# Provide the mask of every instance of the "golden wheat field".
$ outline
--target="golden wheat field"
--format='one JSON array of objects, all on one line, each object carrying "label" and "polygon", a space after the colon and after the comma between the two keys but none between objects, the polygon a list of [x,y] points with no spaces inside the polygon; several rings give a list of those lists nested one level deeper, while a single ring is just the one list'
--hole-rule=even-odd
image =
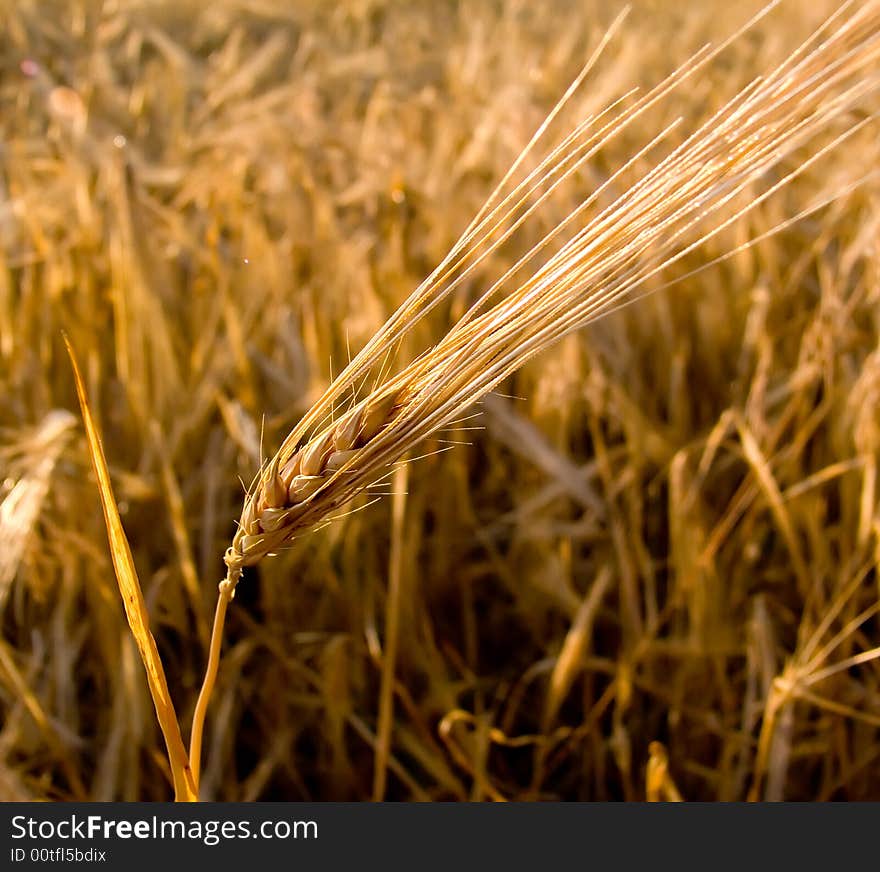
[{"label": "golden wheat field", "polygon": [[[635,0],[626,16],[617,0],[290,0],[1,0],[0,30],[0,800],[165,800],[181,794],[181,769],[169,760],[143,663],[125,615],[147,614],[183,741],[188,741],[209,652],[219,582],[230,572],[222,651],[189,789],[211,800],[880,800],[880,174],[880,3],[784,0],[758,17],[763,0]],[[121,597],[64,334],[77,358],[143,597]],[[485,214],[516,224],[514,232],[456,241]],[[378,331],[418,286],[436,295],[403,312],[405,330]],[[523,192],[519,178],[536,180],[516,214],[497,190]],[[572,161],[560,185],[549,185],[547,157]],[[540,142],[517,159],[547,118]]]}]

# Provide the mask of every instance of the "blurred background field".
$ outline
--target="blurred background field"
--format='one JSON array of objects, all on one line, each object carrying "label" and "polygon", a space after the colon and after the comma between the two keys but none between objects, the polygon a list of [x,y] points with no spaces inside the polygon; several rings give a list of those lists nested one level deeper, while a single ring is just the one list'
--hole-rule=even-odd
[{"label": "blurred background field", "polygon": [[[461,425],[433,440],[383,497],[245,572],[227,622],[226,649],[206,734],[202,795],[221,800],[744,799],[880,799],[880,700],[877,476],[880,384],[880,204],[876,179],[733,259],[599,322],[535,360]],[[66,330],[81,361],[177,711],[187,732],[204,664],[216,586],[247,482],[333,376],[447,251],[594,48],[622,4],[585,0],[283,2],[279,0],[2,2],[0,24],[0,799],[168,799],[168,767],[140,663],[123,616],[61,333]],[[788,0],[655,114],[656,127],[626,134],[539,217],[532,242],[672,117],[683,115],[683,136],[746,83],[781,60],[838,3]],[[567,119],[596,111],[631,87],[653,85],[706,41],[723,39],[761,6],[756,2],[638,0]],[[681,274],[747,241],[876,167],[880,150],[873,125],[680,265]],[[494,264],[411,336],[396,365],[444,333],[470,297],[507,267],[517,252],[502,250]]]}]

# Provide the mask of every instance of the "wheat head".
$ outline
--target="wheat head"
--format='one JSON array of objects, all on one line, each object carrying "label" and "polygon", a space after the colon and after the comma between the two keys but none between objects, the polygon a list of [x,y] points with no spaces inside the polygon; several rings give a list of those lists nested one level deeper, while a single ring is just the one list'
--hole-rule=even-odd
[{"label": "wheat head", "polygon": [[[650,281],[797,177],[871,119],[853,120],[851,113],[880,87],[880,1],[846,3],[777,69],[754,80],[674,148],[662,148],[681,119],[663,128],[476,300],[444,337],[396,375],[386,375],[385,362],[415,323],[451,293],[534,215],[546,199],[655,105],[701,72],[739,33],[718,48],[707,47],[646,94],[632,92],[580,123],[526,175],[520,169],[572,93],[579,87],[620,24],[619,18],[556,108],[445,259],[390,318],[317,401],[262,470],[245,501],[237,532],[225,556],[229,584],[234,587],[243,570],[324,520],[383,475],[415,445],[449,423],[521,365],[561,337],[656,288]],[[370,384],[369,393],[337,417],[335,409],[346,393]],[[645,161],[653,164],[616,196],[609,195]],[[816,139],[838,121],[838,133],[815,146]],[[797,155],[795,168],[780,172],[784,158]],[[768,172],[776,167],[777,177],[767,184]]]}]

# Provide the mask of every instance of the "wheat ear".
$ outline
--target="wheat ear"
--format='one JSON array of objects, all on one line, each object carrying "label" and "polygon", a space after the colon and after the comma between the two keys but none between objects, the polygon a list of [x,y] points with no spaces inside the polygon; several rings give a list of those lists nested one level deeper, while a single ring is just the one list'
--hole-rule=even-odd
[{"label": "wheat ear", "polygon": [[[299,426],[263,470],[245,503],[238,530],[224,560],[233,572],[257,562],[296,535],[312,527],[381,476],[411,447],[447,424],[526,361],[565,335],[646,292],[647,282],[802,173],[868,121],[853,124],[765,191],[738,208],[727,208],[773,167],[879,86],[875,65],[880,55],[880,7],[874,1],[835,15],[833,31],[826,25],[771,75],[754,81],[600,213],[574,232],[570,228],[604,191],[598,189],[476,301],[444,338],[401,372],[375,386],[369,395],[331,424],[305,435]],[[585,127],[550,154],[537,181],[530,177],[483,217],[441,279],[448,283],[453,270],[478,260],[547,193],[540,188],[560,183],[629,122],[638,105],[603,120],[598,132]],[[339,383],[349,384],[367,377],[376,358],[356,359],[305,417],[311,422],[332,417]],[[636,158],[653,155],[676,125],[672,124],[646,145]],[[437,279],[418,298],[420,309],[446,292]],[[388,321],[396,325],[420,316],[410,301]],[[537,268],[532,264],[568,231],[571,235]],[[386,327],[385,352],[400,338]],[[631,165],[626,165],[602,186],[607,189]],[[678,84],[691,70],[677,71],[671,83]],[[525,269],[531,273],[524,282],[514,278]]]}]

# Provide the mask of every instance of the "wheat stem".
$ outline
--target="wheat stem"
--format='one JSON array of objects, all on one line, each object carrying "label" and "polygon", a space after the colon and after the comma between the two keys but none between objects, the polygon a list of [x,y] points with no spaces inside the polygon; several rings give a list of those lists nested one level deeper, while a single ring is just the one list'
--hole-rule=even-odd
[{"label": "wheat stem", "polygon": [[197,793],[200,785],[200,769],[202,741],[206,714],[218,672],[224,625],[227,608],[234,595],[235,587],[241,572],[231,567],[227,569],[227,577],[220,583],[211,636],[208,661],[205,674],[193,715],[189,753],[190,766]]}]

